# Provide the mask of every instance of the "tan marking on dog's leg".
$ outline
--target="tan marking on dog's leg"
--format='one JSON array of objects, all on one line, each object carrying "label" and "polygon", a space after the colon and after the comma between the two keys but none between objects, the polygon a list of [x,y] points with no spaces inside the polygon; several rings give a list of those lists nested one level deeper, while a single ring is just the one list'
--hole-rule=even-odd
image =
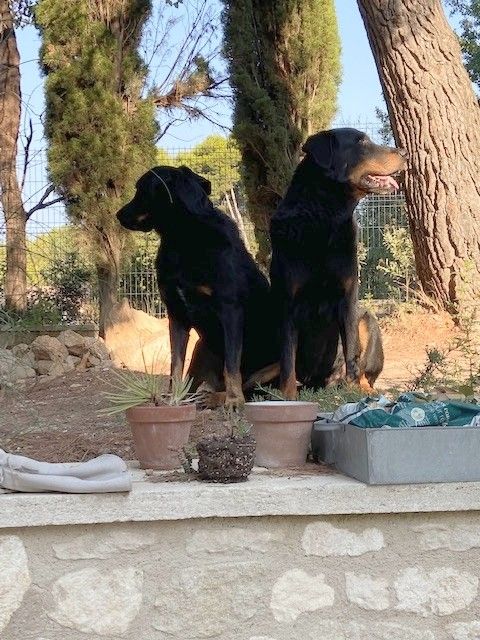
[{"label": "tan marking on dog's leg", "polygon": [[280,370],[280,366],[278,362],[267,366],[257,371],[251,375],[243,385],[243,390],[245,391],[253,389],[258,384],[264,384],[270,382],[275,378],[279,376]]},{"label": "tan marking on dog's leg", "polygon": [[280,390],[283,396],[287,400],[297,400],[297,382],[296,377],[294,373],[292,373],[283,385],[282,384]]},{"label": "tan marking on dog's leg", "polygon": [[369,395],[373,394],[374,393],[374,389],[373,388],[370,384],[365,375],[366,374],[361,374],[359,382],[360,389],[365,393]]},{"label": "tan marking on dog's leg", "polygon": [[358,325],[358,330],[360,350],[361,356],[365,352],[370,338],[370,334],[368,324],[364,319],[361,319]]},{"label": "tan marking on dog's leg", "polygon": [[212,296],[213,292],[212,288],[209,286],[205,285],[201,285],[197,287],[197,291],[207,296]]},{"label": "tan marking on dog's leg", "polygon": [[224,374],[226,393],[225,405],[229,408],[238,408],[244,404],[245,400],[242,389],[242,379],[240,373],[232,374],[224,370]]}]

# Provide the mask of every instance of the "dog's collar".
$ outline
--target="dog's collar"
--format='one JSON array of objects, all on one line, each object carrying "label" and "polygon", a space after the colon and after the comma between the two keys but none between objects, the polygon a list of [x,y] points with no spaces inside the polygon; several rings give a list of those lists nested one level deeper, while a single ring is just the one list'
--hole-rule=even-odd
[{"label": "dog's collar", "polygon": [[171,204],[173,204],[173,200],[170,189],[168,187],[166,183],[160,175],[153,169],[149,169],[149,171],[153,173],[162,183],[167,191]]}]

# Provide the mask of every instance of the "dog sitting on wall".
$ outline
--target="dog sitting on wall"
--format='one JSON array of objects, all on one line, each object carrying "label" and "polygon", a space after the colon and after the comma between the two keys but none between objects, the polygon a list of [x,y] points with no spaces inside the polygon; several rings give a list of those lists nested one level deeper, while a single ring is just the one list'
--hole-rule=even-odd
[{"label": "dog sitting on wall", "polygon": [[[134,198],[117,213],[118,220],[127,229],[146,232],[154,230],[161,236],[161,242],[156,260],[157,279],[160,293],[168,311],[171,349],[171,375],[178,378],[183,375],[187,343],[190,330],[194,328],[200,336],[188,374],[194,377],[193,390],[204,381],[211,381],[211,388],[225,391],[224,399],[228,406],[235,407],[244,402],[243,382],[263,368],[258,380],[267,381],[278,371],[278,364],[268,367],[279,360],[275,331],[272,327],[272,314],[269,293],[269,284],[246,249],[234,222],[210,202],[211,185],[209,181],[185,167],[157,166],[145,173],[138,181]],[[223,369],[221,382],[217,373]]]},{"label": "dog sitting on wall", "polygon": [[[339,369],[338,346],[341,342],[346,381],[361,384],[368,393],[383,366],[383,353],[378,325],[370,315],[358,315],[357,227],[353,214],[360,199],[369,194],[388,194],[399,188],[394,176],[405,169],[406,150],[376,145],[363,133],[354,129],[346,128],[322,132],[308,138],[303,148],[305,155],[295,172],[287,192],[271,221],[272,259],[270,275],[273,301],[280,325],[280,389],[286,398],[295,399],[297,390],[297,380],[309,387],[325,387],[335,378]],[[366,335],[373,337],[365,341]]]}]

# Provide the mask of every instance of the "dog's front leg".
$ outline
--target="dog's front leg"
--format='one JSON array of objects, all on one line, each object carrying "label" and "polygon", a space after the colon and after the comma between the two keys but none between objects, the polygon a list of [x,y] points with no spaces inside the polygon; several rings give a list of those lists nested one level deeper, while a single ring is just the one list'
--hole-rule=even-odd
[{"label": "dog's front leg", "polygon": [[293,301],[285,301],[282,313],[280,332],[280,340],[281,344],[280,353],[280,380],[279,384],[280,390],[285,399],[290,400],[295,400],[297,396],[296,361],[297,346],[298,340],[298,330],[295,324],[293,316]]},{"label": "dog's front leg", "polygon": [[171,355],[171,379],[181,380],[183,377],[183,373],[186,355],[186,351],[188,342],[190,328],[173,316],[169,316],[169,328]]},{"label": "dog's front leg", "polygon": [[359,383],[358,346],[358,342],[357,301],[356,291],[343,300],[339,310],[339,328],[346,368],[346,380],[350,383]]},{"label": "dog's front leg", "polygon": [[223,302],[220,306],[220,317],[224,334],[224,349],[225,353],[224,368],[224,375],[226,394],[226,398],[225,403],[227,407],[236,408],[242,405],[245,401],[242,389],[242,378],[240,369],[242,352],[243,340],[244,317],[243,310],[239,305],[231,302]]}]

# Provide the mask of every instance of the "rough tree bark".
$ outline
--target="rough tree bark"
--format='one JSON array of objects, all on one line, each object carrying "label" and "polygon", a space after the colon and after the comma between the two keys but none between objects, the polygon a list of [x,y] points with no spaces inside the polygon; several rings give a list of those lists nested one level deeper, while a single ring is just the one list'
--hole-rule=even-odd
[{"label": "rough tree bark", "polygon": [[20,125],[21,103],[20,76],[20,59],[16,41],[13,17],[8,0],[0,0],[0,180],[1,202],[5,218],[6,236],[6,257],[5,300],[7,308],[19,312],[25,310],[27,301],[26,254],[26,222],[27,218],[22,201],[21,191],[16,172],[17,146]]},{"label": "rough tree bark", "polygon": [[426,293],[448,311],[461,314],[480,302],[480,111],[467,73],[463,65],[458,40],[448,24],[439,0],[357,0],[376,62],[397,144],[407,148],[410,155],[409,166],[406,176],[406,195],[411,232],[419,278]]}]

